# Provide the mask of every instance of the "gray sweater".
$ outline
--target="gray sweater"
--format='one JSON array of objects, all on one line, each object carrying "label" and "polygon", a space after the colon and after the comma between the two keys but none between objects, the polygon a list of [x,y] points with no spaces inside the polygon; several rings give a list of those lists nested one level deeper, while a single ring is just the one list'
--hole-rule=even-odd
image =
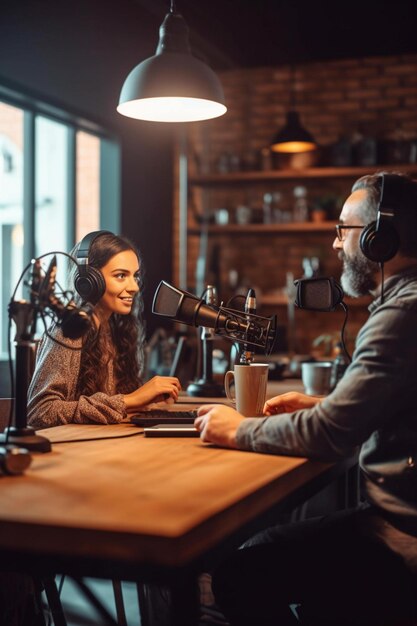
[{"label": "gray sweater", "polygon": [[[397,528],[417,538],[417,268],[415,267],[386,281],[384,304],[378,298],[369,306],[370,316],[358,335],[352,362],[336,389],[319,404],[312,408],[265,418],[248,418],[240,424],[237,435],[238,448],[269,453],[302,456],[325,461],[337,460],[351,455],[360,447],[360,465],[364,479],[367,500],[380,511],[381,517]],[[417,539],[413,549],[417,560]]]},{"label": "gray sweater", "polygon": [[125,405],[123,395],[115,393],[115,384],[112,358],[108,362],[107,389],[103,392],[97,392],[90,396],[82,395],[76,398],[76,387],[80,368],[81,354],[81,339],[73,340],[64,338],[61,331],[57,326],[49,331],[52,336],[57,338],[63,345],[58,344],[45,334],[42,338],[37,351],[36,366],[28,392],[28,424],[37,429],[71,423],[97,423],[104,424],[121,422],[126,416]]}]

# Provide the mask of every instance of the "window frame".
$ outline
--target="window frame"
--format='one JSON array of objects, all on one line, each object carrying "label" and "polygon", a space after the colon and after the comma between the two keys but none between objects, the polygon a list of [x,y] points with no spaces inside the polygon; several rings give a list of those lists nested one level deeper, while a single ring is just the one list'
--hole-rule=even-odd
[{"label": "window frame", "polygon": [[121,139],[115,129],[98,123],[82,115],[60,106],[53,104],[42,98],[1,80],[0,85],[0,101],[24,110],[24,137],[23,152],[24,164],[23,225],[25,236],[23,261],[26,265],[35,254],[35,144],[36,140],[35,119],[39,115],[66,125],[70,135],[68,143],[68,161],[71,165],[71,169],[68,173],[68,195],[67,199],[70,219],[67,225],[68,233],[67,239],[69,248],[74,245],[76,208],[76,132],[81,131],[95,135],[100,141],[100,165],[99,169],[100,191],[100,228],[119,233],[121,224]]},{"label": "window frame", "polygon": [[[76,188],[77,184],[76,173],[76,139],[79,131],[93,135],[99,139],[99,228],[119,233],[121,225],[121,143],[119,135],[114,130],[67,109],[53,104],[1,79],[0,84],[0,101],[23,111],[23,223],[24,239],[22,263],[24,268],[35,257],[36,187],[35,171],[36,165],[36,119],[40,116],[65,125],[67,134],[67,195],[66,199],[68,210],[66,228],[66,253],[75,245],[75,231],[77,210],[76,201]],[[0,344],[0,360],[5,353]]]}]

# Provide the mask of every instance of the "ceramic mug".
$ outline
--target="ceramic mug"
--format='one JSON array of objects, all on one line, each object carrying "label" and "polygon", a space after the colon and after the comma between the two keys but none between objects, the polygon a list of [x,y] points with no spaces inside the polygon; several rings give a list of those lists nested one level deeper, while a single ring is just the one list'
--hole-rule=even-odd
[{"label": "ceramic mug", "polygon": [[[249,365],[235,365],[233,371],[226,372],[225,377],[225,391],[229,400],[236,404],[236,408],[238,412],[247,417],[254,417],[263,415],[263,408],[265,403],[269,368],[268,364],[253,363]],[[234,380],[234,396],[231,388]]]},{"label": "ceramic mug", "polygon": [[327,395],[330,391],[330,383],[332,368],[332,362],[307,362],[301,364],[301,376],[306,395],[318,396]]}]

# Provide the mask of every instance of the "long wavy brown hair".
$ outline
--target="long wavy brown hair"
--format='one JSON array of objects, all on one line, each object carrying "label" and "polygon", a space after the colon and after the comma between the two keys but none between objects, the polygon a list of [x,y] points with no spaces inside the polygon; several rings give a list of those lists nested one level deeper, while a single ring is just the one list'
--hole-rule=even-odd
[{"label": "long wavy brown hair", "polygon": [[[103,324],[98,328],[93,324],[83,341],[80,369],[77,385],[77,395],[91,395],[100,391],[107,392],[107,364],[112,358],[117,393],[129,393],[136,389],[142,382],[141,376],[144,362],[144,345],[145,331],[142,317],[143,307],[143,301],[140,289],[135,295],[130,315],[122,315],[113,313],[109,319],[108,329]],[[88,265],[100,270],[114,255],[127,250],[131,250],[137,255],[140,269],[139,284],[141,288],[143,277],[143,265],[139,251],[130,240],[125,237],[106,232],[93,239],[88,256]],[[78,245],[72,252],[72,256],[76,256]]]}]

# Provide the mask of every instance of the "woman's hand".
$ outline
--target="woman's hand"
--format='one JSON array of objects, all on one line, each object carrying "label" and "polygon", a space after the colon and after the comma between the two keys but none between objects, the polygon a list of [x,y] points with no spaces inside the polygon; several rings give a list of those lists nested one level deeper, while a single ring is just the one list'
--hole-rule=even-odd
[{"label": "woman's hand", "polygon": [[124,400],[128,414],[153,402],[158,402],[164,399],[168,401],[177,401],[181,385],[177,377],[155,376],[133,392],[129,394],[124,394]]},{"label": "woman's hand", "polygon": [[200,434],[201,441],[214,443],[224,447],[237,448],[236,437],[236,432],[241,421],[246,419],[235,410],[230,407],[216,404],[217,405],[203,405],[198,410],[198,416],[193,423]]},{"label": "woman's hand", "polygon": [[309,396],[298,392],[288,392],[274,397],[266,401],[262,412],[266,415],[273,415],[283,413],[290,413],[302,409],[310,408],[322,401],[322,397]]}]

